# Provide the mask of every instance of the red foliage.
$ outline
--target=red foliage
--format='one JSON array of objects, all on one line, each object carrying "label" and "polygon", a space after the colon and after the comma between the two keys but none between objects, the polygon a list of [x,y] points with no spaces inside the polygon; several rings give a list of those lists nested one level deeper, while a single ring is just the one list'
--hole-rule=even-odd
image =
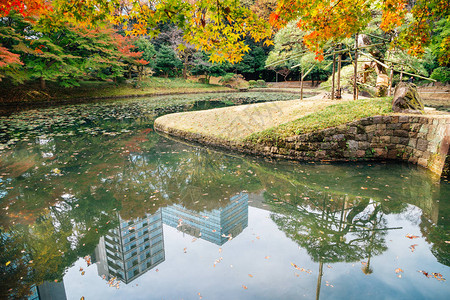
[{"label": "red foliage", "polygon": [[20,60],[20,55],[11,52],[6,48],[0,46],[0,68],[13,65],[23,65],[23,64]]},{"label": "red foliage", "polygon": [[8,0],[6,1],[4,0],[0,2],[0,17],[7,16],[13,10],[25,17],[34,16],[38,16],[44,14],[52,10],[50,2],[46,0]]}]

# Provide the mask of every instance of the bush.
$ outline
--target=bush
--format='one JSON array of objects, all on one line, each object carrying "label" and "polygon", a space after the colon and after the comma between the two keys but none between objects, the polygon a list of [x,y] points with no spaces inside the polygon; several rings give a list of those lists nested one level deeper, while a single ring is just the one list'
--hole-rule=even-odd
[{"label": "bush", "polygon": [[446,67],[437,67],[432,73],[430,77],[440,82],[446,83],[450,83],[450,68]]},{"label": "bush", "polygon": [[258,87],[266,87],[266,82],[264,80],[260,79],[256,81]]},{"label": "bush", "polygon": [[248,82],[250,87],[252,87],[256,86],[257,82],[254,80],[249,80]]},{"label": "bush", "polygon": [[234,79],[236,74],[232,73],[227,73],[218,81],[221,83],[228,83],[232,81]]}]

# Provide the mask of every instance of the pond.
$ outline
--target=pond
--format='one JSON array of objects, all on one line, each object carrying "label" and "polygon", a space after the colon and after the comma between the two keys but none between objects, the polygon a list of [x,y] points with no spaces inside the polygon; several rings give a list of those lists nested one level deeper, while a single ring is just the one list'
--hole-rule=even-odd
[{"label": "pond", "polygon": [[151,126],[158,115],[171,111],[229,105],[266,100],[288,100],[299,96],[279,94],[214,95],[176,96],[116,101],[28,110],[0,118],[0,254],[1,298],[16,298],[91,299],[406,299],[447,299],[450,289],[446,280],[450,275],[450,186],[446,180],[439,181],[422,168],[389,162],[336,164],[275,161],[223,152],[177,141],[155,133]]}]

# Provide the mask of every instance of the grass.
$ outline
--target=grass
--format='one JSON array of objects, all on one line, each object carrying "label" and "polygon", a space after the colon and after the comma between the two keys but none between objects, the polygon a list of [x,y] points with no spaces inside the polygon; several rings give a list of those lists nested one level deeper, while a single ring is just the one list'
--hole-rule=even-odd
[{"label": "grass", "polygon": [[152,95],[166,93],[180,93],[195,92],[218,91],[225,91],[230,89],[217,85],[204,84],[196,82],[187,81],[180,78],[165,78],[151,77],[142,80],[137,87],[134,83],[125,83],[103,82],[95,81],[81,82],[79,87],[65,88],[54,83],[48,82],[46,89],[41,90],[37,83],[15,86],[6,81],[0,82],[0,103],[35,102],[45,102],[49,101],[56,102],[63,100],[64,101],[72,99],[82,99],[110,97],[116,97],[134,95]]},{"label": "grass", "polygon": [[385,115],[392,112],[391,103],[391,98],[385,96],[384,98],[366,99],[355,101],[348,101],[325,107],[324,109],[302,117],[290,122],[258,132],[252,134],[246,138],[246,141],[256,143],[271,144],[287,137],[315,131],[348,123],[355,120],[376,115]]}]

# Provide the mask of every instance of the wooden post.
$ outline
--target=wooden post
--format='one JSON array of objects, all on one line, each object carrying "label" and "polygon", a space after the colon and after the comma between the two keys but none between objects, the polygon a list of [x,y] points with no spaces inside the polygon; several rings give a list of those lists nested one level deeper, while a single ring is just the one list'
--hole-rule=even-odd
[{"label": "wooden post", "polygon": [[336,56],[337,55],[333,54],[333,61],[332,70],[333,68],[332,73],[332,83],[331,96],[331,100],[334,100],[335,98],[335,70],[336,60]]},{"label": "wooden post", "polygon": [[336,97],[337,99],[341,99],[342,95],[341,97],[340,79],[341,67],[342,54],[339,54],[338,57],[338,63],[337,80],[337,93]]},{"label": "wooden post", "polygon": [[358,50],[358,33],[356,33],[355,38],[355,49],[354,68],[354,77],[353,86],[354,84],[353,93],[353,100],[357,100],[358,98],[357,79],[357,68]]},{"label": "wooden post", "polygon": [[400,74],[400,82],[402,82],[403,72],[404,67],[402,66]]},{"label": "wooden post", "polygon": [[274,71],[276,72],[276,82],[278,82],[278,72]]},{"label": "wooden post", "polygon": [[390,76],[389,81],[388,92],[388,96],[391,96],[391,91],[393,84],[393,67],[391,63],[390,68]]},{"label": "wooden post", "polygon": [[303,100],[303,70],[301,66],[300,68],[301,72],[300,71],[300,76],[301,92],[301,100]]}]

